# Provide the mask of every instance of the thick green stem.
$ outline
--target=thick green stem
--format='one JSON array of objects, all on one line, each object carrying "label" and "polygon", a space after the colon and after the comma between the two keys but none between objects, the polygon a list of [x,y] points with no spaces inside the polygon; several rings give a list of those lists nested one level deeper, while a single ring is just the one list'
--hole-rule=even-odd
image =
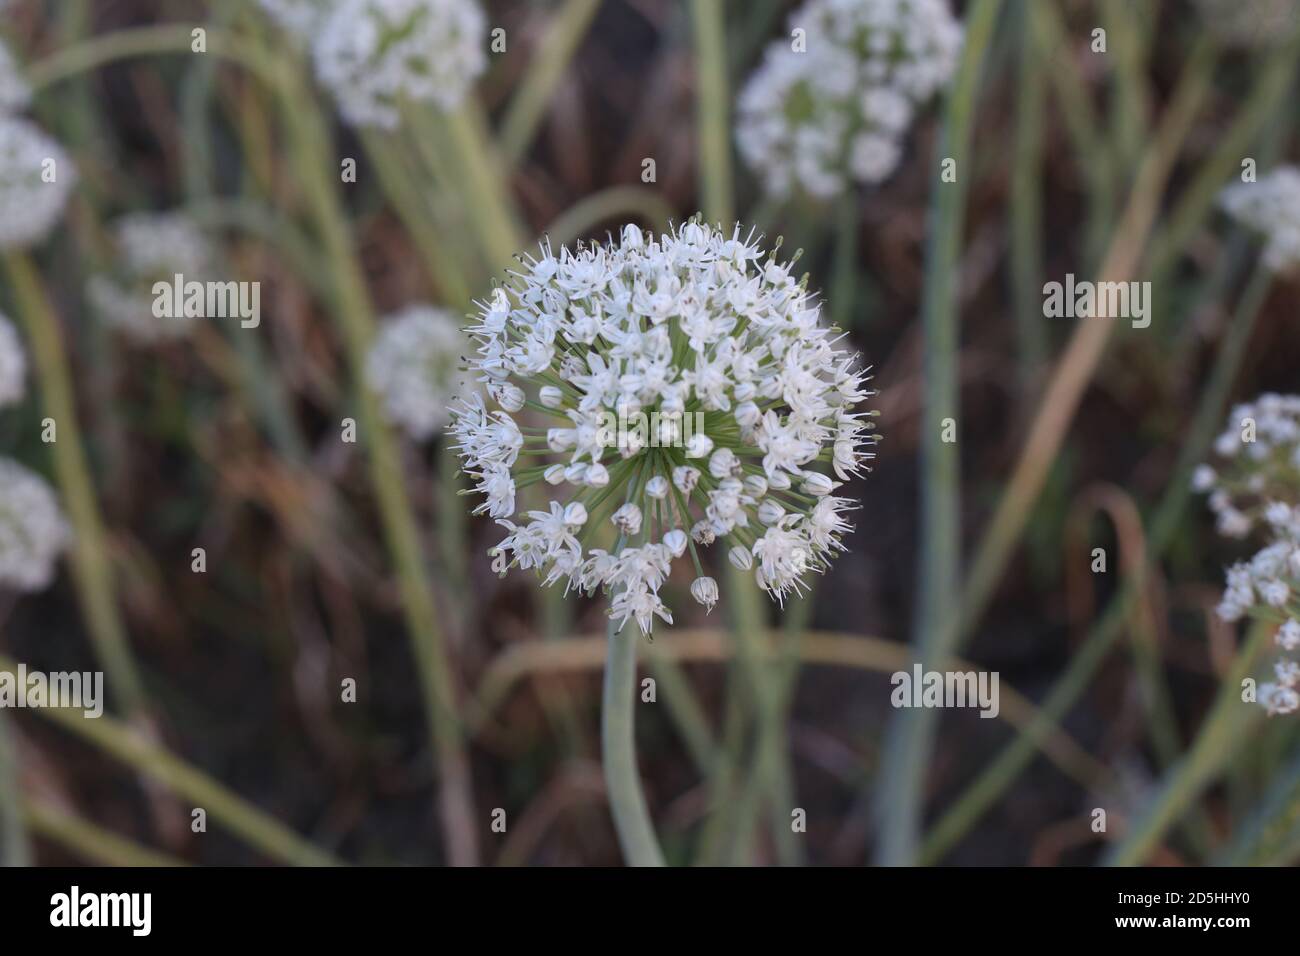
[{"label": "thick green stem", "polygon": [[21,251],[5,254],[5,266],[30,346],[47,416],[53,421],[56,432],[50,444],[56,478],[74,533],[71,558],[78,595],[97,654],[122,712],[129,717],[142,713],[145,703],[142,683],[129,648],[117,602],[107,540],[90,477],[75,409],[69,367],[56,317],[31,260]]},{"label": "thick green stem", "polygon": [[[1002,0],[978,0],[968,17],[962,58],[947,101],[932,189],[935,195],[927,245],[923,323],[925,335],[925,417],[922,441],[922,529],[914,645],[917,660],[931,670],[951,656],[952,643],[943,641],[949,620],[957,613],[958,573],[960,554],[960,484],[958,443],[946,431],[955,426],[958,413],[957,356],[959,345],[957,290],[966,193],[973,170],[970,146],[980,71]],[[937,721],[937,711],[928,708],[900,709],[890,724],[879,791],[879,861],[892,865],[911,864],[915,859],[919,841],[923,783]],[[956,181],[945,182],[942,160],[955,161]]]},{"label": "thick green stem", "polygon": [[486,129],[486,122],[476,103],[471,102],[444,118],[446,141],[453,155],[457,188],[465,190],[466,202],[473,222],[479,230],[490,273],[494,274],[510,265],[514,257],[520,250],[523,239],[519,216],[512,201],[508,177],[502,169],[499,157]]},{"label": "thick green stem", "polygon": [[690,5],[696,54],[695,59],[698,89],[696,123],[699,146],[702,207],[707,219],[727,230],[733,221],[732,176],[726,42],[722,0],[691,0]]},{"label": "thick green stem", "polygon": [[1030,396],[1038,374],[1046,361],[1048,350],[1041,295],[1043,238],[1041,197],[1043,146],[1043,123],[1045,111],[1045,66],[1034,32],[1033,22],[1040,5],[1031,3],[1023,6],[1021,13],[1023,34],[1016,113],[1016,126],[1011,203],[1010,261],[1018,336],[1018,352],[1021,394]]},{"label": "thick green stem", "polygon": [[602,710],[602,760],[608,800],[625,861],[631,866],[664,866],[664,859],[653,830],[637,767],[634,727],[634,712],[636,697],[636,655],[638,634],[634,625],[621,631],[611,617],[607,632],[607,655],[603,685]]},{"label": "thick green stem", "polygon": [[31,851],[25,830],[21,807],[21,792],[18,777],[18,765],[12,725],[7,714],[0,712],[0,866],[11,867],[29,866],[31,862]]}]

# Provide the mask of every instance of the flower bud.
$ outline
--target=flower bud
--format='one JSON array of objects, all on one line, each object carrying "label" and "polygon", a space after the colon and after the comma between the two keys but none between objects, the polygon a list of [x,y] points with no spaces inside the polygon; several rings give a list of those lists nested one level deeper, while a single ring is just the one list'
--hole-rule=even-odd
[{"label": "flower bud", "polygon": [[713,442],[707,435],[702,432],[695,432],[687,442],[686,447],[686,456],[689,458],[702,458],[708,456],[713,448]]},{"label": "flower bud", "polygon": [[818,497],[830,494],[836,488],[836,483],[826,475],[816,472],[806,473],[800,488],[804,493]]},{"label": "flower bud", "polygon": [[740,470],[740,462],[732,450],[728,448],[720,448],[713,452],[709,460],[709,470],[711,475],[716,478],[721,479],[737,474]]},{"label": "flower bud", "polygon": [[698,482],[701,472],[697,469],[687,466],[676,466],[673,471],[673,484],[688,498]]},{"label": "flower bud", "polygon": [[626,503],[617,509],[611,517],[611,521],[622,534],[629,536],[634,536],[640,532],[642,521],[642,512],[635,504]]},{"label": "flower bud", "polygon": [[766,525],[773,525],[780,521],[785,514],[785,508],[779,503],[773,499],[768,498],[762,501],[758,509],[758,515],[760,522]]},{"label": "flower bud", "polygon": [[561,453],[575,448],[577,437],[577,430],[573,428],[550,428],[547,432],[547,443],[550,450],[555,453]]},{"label": "flower bud", "polygon": [[697,578],[690,585],[690,593],[696,601],[710,611],[717,603],[719,596],[719,589],[715,579],[706,576]]},{"label": "flower bud", "polygon": [[512,413],[520,411],[524,406],[526,398],[522,389],[510,383],[505,383],[496,386],[496,400],[505,411]]}]

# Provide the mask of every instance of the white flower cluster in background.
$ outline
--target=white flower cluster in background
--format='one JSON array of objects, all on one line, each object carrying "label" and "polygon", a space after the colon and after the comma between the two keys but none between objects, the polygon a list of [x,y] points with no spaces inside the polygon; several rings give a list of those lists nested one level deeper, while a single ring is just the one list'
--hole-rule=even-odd
[{"label": "white flower cluster in background", "polygon": [[1300,488],[1300,396],[1265,393],[1252,402],[1238,404],[1230,410],[1227,427],[1214,441],[1214,453],[1222,460],[1217,467],[1202,464],[1194,473],[1193,482],[1195,489],[1209,494],[1209,506],[1216,516],[1218,531],[1228,537],[1243,538],[1265,523],[1265,510],[1271,502],[1295,494]]},{"label": "white flower cluster in background", "polygon": [[1300,168],[1284,165],[1252,183],[1235,183],[1223,191],[1220,201],[1226,212],[1249,228],[1265,236],[1264,260],[1271,269],[1278,272],[1286,271],[1300,266]]},{"label": "white flower cluster in background", "polygon": [[[819,304],[785,264],[736,229],[729,235],[695,220],[656,238],[628,225],[618,241],[552,252],[548,244],[485,303],[469,331],[478,348],[470,363],[494,408],[477,392],[455,407],[451,432],[483,501],[475,510],[496,518],[507,534],[490,552],[495,570],[534,569],[546,584],[612,595],[610,615],[622,626],[633,617],[644,634],[673,616],[659,594],[675,562],[688,553],[696,575],[689,592],[705,608],[719,601],[719,585],[705,573],[699,551],[715,543],[777,600],[802,590],[806,573],[823,571],[842,545],[854,501],[836,492],[874,456],[874,414],[854,410],[870,394],[857,354],[843,347],[843,333],[823,325]],[[551,487],[549,506],[514,519],[518,490],[538,482]]]},{"label": "white flower cluster in background", "polygon": [[162,281],[171,285],[178,273],[185,281],[202,280],[212,270],[213,254],[211,244],[193,221],[182,213],[130,213],[114,221],[112,231],[116,256],[114,273],[93,276],[86,285],[87,300],[105,322],[139,343],[148,344],[187,335],[198,319],[183,313],[159,317],[154,314],[154,283]]},{"label": "white flower cluster in background", "polygon": [[10,113],[25,110],[30,101],[31,91],[21,74],[18,65],[6,44],[0,40],[0,112]]},{"label": "white flower cluster in background", "polygon": [[768,46],[761,64],[742,89],[737,102],[737,145],[746,163],[756,171],[768,193],[782,198],[797,188],[818,199],[833,199],[853,183],[874,184],[890,175],[899,161],[902,139],[916,109],[952,78],[963,41],[962,27],[949,10],[947,0],[811,0],[789,17],[789,36]]},{"label": "white flower cluster in background", "polygon": [[1194,488],[1207,493],[1221,533],[1238,539],[1261,530],[1268,543],[1248,561],[1235,564],[1226,573],[1226,589],[1216,611],[1221,619],[1232,623],[1250,615],[1279,623],[1275,641],[1284,653],[1275,664],[1276,681],[1260,684],[1257,699],[1271,714],[1290,713],[1300,708],[1300,660],[1287,656],[1300,648],[1300,395],[1279,395],[1270,393],[1231,409],[1227,429],[1215,440],[1215,453],[1223,460],[1218,467],[1203,465],[1193,475]]},{"label": "white flower cluster in background", "polygon": [[15,462],[7,459],[0,459],[0,587],[30,592],[45,588],[52,580],[57,559],[70,540],[70,531],[59,509],[53,491],[41,477]]},{"label": "white flower cluster in background", "polygon": [[461,369],[471,344],[449,311],[426,305],[412,305],[385,319],[367,357],[365,373],[368,386],[381,397],[386,415],[417,441],[429,439],[449,421],[452,401],[469,395],[468,379]]},{"label": "white flower cluster in background", "polygon": [[71,160],[61,147],[32,123],[21,117],[0,115],[0,250],[27,247],[44,239],[60,218],[77,177]]},{"label": "white flower cluster in background", "polygon": [[1254,47],[1284,42],[1294,35],[1300,20],[1300,5],[1294,0],[1196,0],[1200,14],[1222,43],[1235,46]]},{"label": "white flower cluster in background", "polygon": [[23,399],[25,392],[26,358],[17,331],[7,317],[0,315],[0,407],[15,404]]},{"label": "white flower cluster in background", "polygon": [[313,47],[317,76],[338,101],[344,119],[353,126],[392,129],[400,124],[400,102],[430,103],[445,110],[455,110],[486,65],[486,19],[476,0],[340,0],[322,27]]}]

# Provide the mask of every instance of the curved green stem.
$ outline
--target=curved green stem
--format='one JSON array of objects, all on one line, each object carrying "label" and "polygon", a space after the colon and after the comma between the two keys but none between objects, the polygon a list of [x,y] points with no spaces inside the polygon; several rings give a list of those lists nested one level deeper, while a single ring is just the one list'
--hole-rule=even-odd
[{"label": "curved green stem", "polygon": [[[31,65],[26,75],[30,87],[35,94],[58,82],[123,59],[156,54],[186,54],[192,52],[192,31],[200,24],[166,24],[119,30],[97,36],[72,46],[66,47]],[[206,32],[206,55],[214,55],[233,60],[265,78],[268,68],[266,60],[254,52],[250,45],[233,36],[218,33],[210,26],[202,25]]]},{"label": "curved green stem", "polygon": [[29,343],[47,414],[57,429],[51,448],[55,474],[75,536],[71,557],[77,591],[92,639],[122,713],[133,716],[143,711],[145,703],[143,686],[129,648],[116,597],[107,539],[90,477],[74,405],[70,372],[55,314],[31,260],[22,252],[9,252],[3,259]]},{"label": "curved green stem", "polygon": [[636,696],[636,653],[638,636],[634,627],[630,633],[622,634],[612,617],[607,628],[607,656],[603,684],[602,707],[602,758],[608,798],[618,837],[626,862],[633,866],[664,866],[665,862],[654,832],[640,781],[636,758],[634,726],[634,711]]}]

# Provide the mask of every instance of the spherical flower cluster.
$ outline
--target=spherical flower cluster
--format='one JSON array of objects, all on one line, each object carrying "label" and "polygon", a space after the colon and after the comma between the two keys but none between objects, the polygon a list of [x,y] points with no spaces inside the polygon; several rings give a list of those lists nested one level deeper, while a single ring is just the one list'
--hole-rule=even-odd
[{"label": "spherical flower cluster", "polygon": [[486,20],[476,0],[341,0],[321,29],[313,48],[317,74],[322,84],[335,95],[345,120],[354,126],[393,129],[400,123],[400,102],[431,103],[445,110],[456,109],[486,64]]},{"label": "spherical flower cluster", "polygon": [[18,334],[11,322],[0,314],[0,407],[15,404],[23,398],[25,391],[26,360]]},{"label": "spherical flower cluster", "polygon": [[[1231,411],[1227,428],[1215,442],[1215,452],[1226,461],[1216,469],[1206,464],[1197,469],[1193,481],[1197,489],[1208,493],[1221,533],[1240,538],[1259,528],[1265,532],[1267,544],[1248,561],[1235,564],[1226,572],[1226,586],[1216,614],[1231,623],[1250,615],[1279,623],[1275,640],[1285,654],[1300,650],[1300,506],[1300,397],[1263,394],[1255,402],[1238,405]],[[1260,684],[1257,700],[1272,714],[1289,713],[1300,707],[1300,662],[1284,655],[1275,664],[1276,681]]]},{"label": "spherical flower cluster", "polygon": [[389,317],[384,321],[367,358],[365,373],[369,387],[381,397],[386,415],[417,441],[428,439],[449,421],[452,401],[469,394],[468,383],[460,369],[471,344],[449,311],[425,305],[412,305]]},{"label": "spherical flower cluster", "polygon": [[24,110],[30,102],[31,91],[21,74],[17,63],[6,45],[0,40],[0,112],[10,113]]},{"label": "spherical flower cluster", "polygon": [[145,344],[185,336],[197,321],[193,314],[155,315],[154,283],[165,282],[170,287],[179,273],[185,282],[204,280],[211,270],[214,255],[210,243],[191,219],[179,213],[130,213],[114,221],[112,231],[116,256],[113,273],[93,276],[86,285],[87,299],[104,321],[135,341]]},{"label": "spherical flower cluster", "polygon": [[76,178],[72,162],[63,149],[33,124],[21,117],[0,115],[0,249],[22,248],[40,241],[49,233],[61,215]]},{"label": "spherical flower cluster", "polygon": [[[495,570],[535,569],[546,585],[612,593],[610,614],[621,627],[632,617],[649,634],[655,617],[673,622],[659,593],[676,560],[688,552],[696,574],[689,593],[708,609],[719,600],[718,584],[704,572],[699,551],[716,543],[777,600],[802,589],[806,572],[820,572],[843,546],[854,501],[835,492],[866,467],[875,440],[873,414],[854,410],[870,393],[856,354],[841,347],[843,334],[823,324],[818,302],[773,254],[766,257],[756,241],[693,221],[655,239],[628,225],[618,240],[553,253],[547,243],[482,308],[469,332],[478,348],[470,363],[495,410],[477,393],[456,405],[451,429],[470,475],[484,499],[475,511],[495,517],[507,534],[490,552]],[[553,488],[548,506],[515,519],[517,492],[537,482]]]},{"label": "spherical flower cluster", "polygon": [[790,37],[772,44],[738,97],[737,143],[744,160],[760,175],[768,193],[783,197],[797,187],[816,199],[834,198],[853,182],[871,184],[884,180],[898,164],[900,143],[916,109],[950,79],[956,67],[963,36],[961,25],[951,15],[946,0],[811,0],[789,17]]},{"label": "spherical flower cluster", "polygon": [[1222,461],[1216,466],[1202,465],[1194,471],[1193,482],[1195,489],[1209,494],[1209,506],[1216,516],[1219,533],[1229,537],[1244,538],[1264,521],[1269,502],[1286,500],[1300,488],[1300,397],[1265,393],[1252,402],[1238,404],[1230,411],[1227,426],[1214,442],[1215,453]]},{"label": "spherical flower cluster", "polygon": [[1300,21],[1300,7],[1295,0],[1196,0],[1200,13],[1216,36],[1225,44],[1246,47],[1255,47],[1284,42],[1293,35]]},{"label": "spherical flower cluster", "polygon": [[0,458],[0,587],[30,592],[45,588],[53,578],[55,562],[69,541],[70,531],[59,509],[53,492],[43,479],[14,461]]},{"label": "spherical flower cluster", "polygon": [[1220,201],[1226,212],[1249,228],[1265,236],[1264,261],[1275,272],[1284,272],[1300,266],[1300,167],[1286,166],[1274,170],[1255,182],[1234,184],[1223,191]]}]

